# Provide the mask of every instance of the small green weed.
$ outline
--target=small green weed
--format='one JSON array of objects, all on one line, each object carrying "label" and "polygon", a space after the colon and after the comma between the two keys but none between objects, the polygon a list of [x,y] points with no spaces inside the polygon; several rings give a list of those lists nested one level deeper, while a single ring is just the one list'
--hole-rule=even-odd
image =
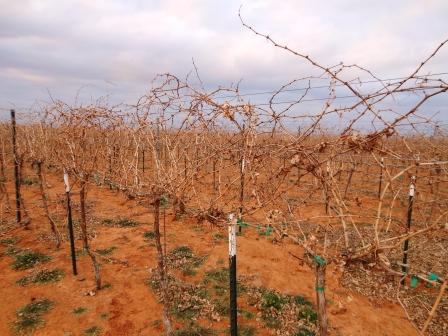
[{"label": "small green weed", "polygon": [[31,268],[37,265],[37,264],[46,262],[50,260],[51,259],[50,257],[40,253],[29,250],[28,250],[15,255],[15,259],[13,263],[12,264],[12,268],[15,270],[22,270]]},{"label": "small green weed", "polygon": [[216,242],[218,242],[223,240],[227,237],[225,235],[219,232],[217,234],[216,232],[213,236],[213,240]]},{"label": "small green weed", "polygon": [[84,335],[87,336],[97,336],[101,334],[101,328],[97,326],[93,326],[89,328],[84,330]]},{"label": "small green weed", "polygon": [[239,325],[241,326],[238,326],[238,334],[241,336],[255,336],[256,334],[256,328],[252,326],[243,325]]},{"label": "small green weed", "polygon": [[143,235],[145,239],[154,239],[155,237],[155,233],[152,231],[145,231]]},{"label": "small green weed", "polygon": [[8,238],[4,238],[0,239],[0,244],[6,246],[8,246],[16,244],[20,239],[17,237],[6,237]]},{"label": "small green weed", "polygon": [[273,308],[279,310],[281,310],[284,304],[288,301],[280,295],[272,291],[267,291],[263,293],[262,300],[262,308],[266,310]]},{"label": "small green weed", "polygon": [[254,314],[250,311],[243,309],[239,309],[238,312],[241,316],[247,319],[252,319],[254,316]]},{"label": "small green weed", "polygon": [[22,185],[33,186],[31,185],[39,184],[39,181],[35,178],[26,177],[22,179],[21,182]]},{"label": "small green weed", "polygon": [[97,249],[96,252],[97,253],[100,255],[105,256],[110,254],[116,249],[118,249],[114,246],[111,246],[111,247],[103,249]]},{"label": "small green weed", "polygon": [[64,271],[61,269],[47,270],[49,269],[43,269],[29,276],[26,276],[22,278],[17,281],[17,284],[24,286],[31,283],[40,284],[44,284],[49,283],[56,282],[60,280],[64,277]]},{"label": "small green weed", "polygon": [[77,249],[75,252],[76,257],[88,256],[86,255],[88,255],[87,250],[86,251],[83,247],[82,249]]},{"label": "small green weed", "polygon": [[303,328],[301,328],[296,332],[294,336],[314,336],[316,335],[315,332],[312,331],[308,329],[301,327]]},{"label": "small green weed", "polygon": [[301,319],[306,320],[314,324],[317,322],[317,313],[312,307],[306,306],[298,312],[298,318]]},{"label": "small green weed", "polygon": [[13,328],[15,333],[23,335],[24,334],[30,334],[36,329],[44,324],[46,322],[42,319],[42,315],[50,310],[53,306],[53,302],[47,299],[35,301],[22,307],[17,310],[16,314],[18,318],[14,323]]},{"label": "small green weed", "polygon": [[80,315],[86,312],[87,312],[88,309],[84,307],[78,307],[72,310],[73,314],[78,315]]},{"label": "small green weed", "polygon": [[132,219],[126,218],[120,218],[115,220],[113,219],[104,219],[102,220],[102,224],[106,226],[111,226],[124,228],[133,227],[140,225],[140,223]]},{"label": "small green weed", "polygon": [[206,258],[206,256],[195,256],[192,251],[190,247],[186,246],[181,246],[174,249],[169,253],[167,257],[169,261],[173,266],[174,268],[178,268],[182,270],[184,275],[196,275],[196,269],[202,265]]},{"label": "small green weed", "polygon": [[211,336],[216,335],[216,333],[213,329],[207,328],[205,328],[193,322],[190,323],[190,324],[182,328],[177,330],[172,333],[172,336],[199,336],[197,335],[204,336]]}]

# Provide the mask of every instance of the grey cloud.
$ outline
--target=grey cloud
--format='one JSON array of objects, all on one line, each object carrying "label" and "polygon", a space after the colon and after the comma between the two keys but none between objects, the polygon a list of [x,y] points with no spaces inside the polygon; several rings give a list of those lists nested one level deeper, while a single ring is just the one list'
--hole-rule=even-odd
[{"label": "grey cloud", "polygon": [[[0,106],[14,100],[19,106],[40,99],[48,99],[47,89],[61,99],[73,99],[79,87],[86,86],[82,91],[86,97],[111,93],[116,101],[134,99],[147,88],[151,80],[157,73],[171,72],[183,78],[192,68],[193,57],[208,88],[237,82],[242,78],[241,89],[247,91],[272,90],[294,78],[316,74],[316,70],[301,60],[273,47],[262,38],[256,36],[242,27],[237,16],[240,1],[127,1],[123,0],[105,1],[28,1],[13,2],[0,0]],[[257,1],[243,1],[242,12],[248,23],[291,47],[313,56],[325,65],[332,65],[340,61],[361,64],[383,77],[401,76],[408,73],[448,35],[448,22],[445,17],[448,10],[447,1],[347,1]],[[438,72],[447,70],[448,51],[446,47],[429,65],[426,71]]]}]

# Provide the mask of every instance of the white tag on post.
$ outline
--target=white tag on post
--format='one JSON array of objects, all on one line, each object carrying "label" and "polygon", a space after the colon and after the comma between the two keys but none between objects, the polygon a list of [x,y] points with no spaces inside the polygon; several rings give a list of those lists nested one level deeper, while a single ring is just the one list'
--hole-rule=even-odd
[{"label": "white tag on post", "polygon": [[64,172],[63,179],[64,177],[65,190],[67,193],[70,192],[69,179],[67,172]]},{"label": "white tag on post", "polygon": [[234,214],[229,214],[229,225],[228,229],[229,241],[229,256],[231,257],[236,256],[236,220]]}]

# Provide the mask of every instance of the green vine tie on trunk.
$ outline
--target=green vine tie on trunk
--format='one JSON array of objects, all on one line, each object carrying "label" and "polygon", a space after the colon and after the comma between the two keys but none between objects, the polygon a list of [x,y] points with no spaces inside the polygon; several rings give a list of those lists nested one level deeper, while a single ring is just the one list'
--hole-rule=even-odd
[{"label": "green vine tie on trunk", "polygon": [[321,266],[324,266],[326,263],[325,259],[318,255],[314,255],[313,258],[314,261]]},{"label": "green vine tie on trunk", "polygon": [[419,280],[419,278],[417,276],[413,275],[411,277],[410,283],[410,287],[412,288],[416,288],[418,284]]}]

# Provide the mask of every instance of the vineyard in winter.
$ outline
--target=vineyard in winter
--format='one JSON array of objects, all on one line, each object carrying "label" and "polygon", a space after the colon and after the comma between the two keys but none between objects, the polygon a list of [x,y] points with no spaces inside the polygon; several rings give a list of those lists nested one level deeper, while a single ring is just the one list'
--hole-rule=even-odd
[{"label": "vineyard in winter", "polygon": [[[430,100],[447,93],[446,74],[426,74],[425,66],[447,42],[442,43],[406,77],[382,80],[359,66],[339,64],[328,68],[242,24],[274,45],[312,65],[322,74],[297,79],[272,92],[265,102],[250,103],[253,96],[242,94],[236,86],[207,91],[168,73],[157,77],[146,94],[133,104],[112,105],[104,98],[88,104],[71,105],[55,99],[30,109],[2,109],[1,152],[0,262],[2,266],[1,283],[0,334],[71,335],[227,335],[320,335],[446,335],[448,331],[447,267],[448,247],[448,140],[444,127],[420,112]],[[413,106],[388,108],[403,93],[414,96]],[[317,88],[325,95],[315,98]]]}]

